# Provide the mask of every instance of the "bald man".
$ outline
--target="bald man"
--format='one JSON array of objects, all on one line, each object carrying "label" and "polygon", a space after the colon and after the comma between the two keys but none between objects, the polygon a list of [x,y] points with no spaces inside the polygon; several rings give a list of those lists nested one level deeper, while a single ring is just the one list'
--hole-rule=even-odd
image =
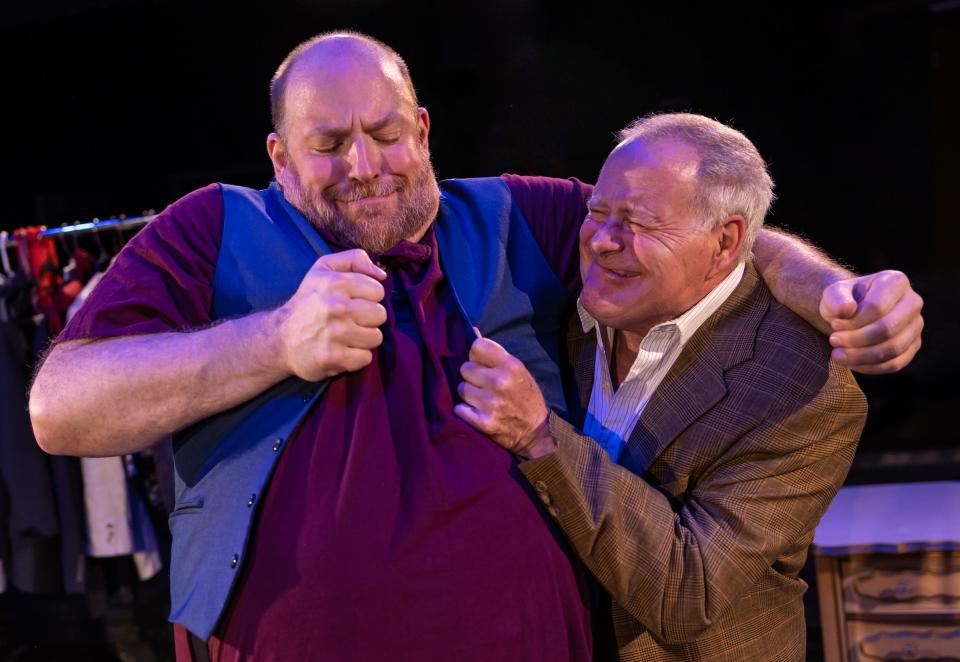
[{"label": "bald man", "polygon": [[[295,49],[280,66],[271,86],[274,130],[266,142],[277,180],[261,191],[220,184],[196,191],[172,205],[129,244],[50,354],[35,380],[30,408],[39,443],[49,452],[88,455],[128,454],[172,435],[177,469],[177,507],[172,516],[171,618],[178,626],[178,658],[248,659],[581,660],[591,657],[588,583],[553,524],[538,510],[512,456],[453,414],[459,371],[477,331],[501,344],[528,367],[551,409],[565,416],[567,385],[560,370],[566,321],[580,287],[576,238],[592,188],[577,181],[517,176],[437,182],[429,161],[429,114],[418,105],[407,67],[395,51],[361,34],[335,33],[318,36]],[[851,318],[839,339],[852,339],[848,359],[886,371],[909,360],[919,339],[919,306],[901,274],[880,274],[857,280],[783,237],[767,236],[757,244],[780,292],[808,283],[790,304],[829,329],[817,313],[824,285],[832,283],[825,308]],[[853,288],[872,291],[896,323],[856,314]]]}]

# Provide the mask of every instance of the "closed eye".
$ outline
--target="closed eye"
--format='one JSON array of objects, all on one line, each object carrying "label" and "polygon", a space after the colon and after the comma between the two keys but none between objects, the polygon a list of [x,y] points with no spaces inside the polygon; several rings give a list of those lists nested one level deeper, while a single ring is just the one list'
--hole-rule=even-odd
[{"label": "closed eye", "polygon": [[586,219],[598,222],[602,222],[607,216],[607,211],[603,209],[599,208],[588,208]]},{"label": "closed eye", "polygon": [[342,141],[338,141],[328,145],[315,146],[310,148],[310,152],[311,151],[318,154],[332,154],[337,152],[343,145]]},{"label": "closed eye", "polygon": [[628,225],[635,228],[647,228],[655,226],[653,219],[646,217],[626,216],[623,221]]}]

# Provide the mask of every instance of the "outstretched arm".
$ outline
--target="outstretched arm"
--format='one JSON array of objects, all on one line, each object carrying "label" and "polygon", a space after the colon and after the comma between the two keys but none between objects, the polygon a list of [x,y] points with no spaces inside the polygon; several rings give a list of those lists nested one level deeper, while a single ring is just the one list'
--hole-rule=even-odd
[{"label": "outstretched arm", "polygon": [[898,271],[889,270],[858,277],[814,247],[787,233],[772,229],[765,229],[758,236],[754,246],[754,262],[775,298],[824,333],[830,335],[830,343],[834,346],[833,359],[860,373],[869,374],[883,374],[898,371],[910,363],[920,347],[923,324],[921,313],[923,300],[912,288],[906,275]]}]

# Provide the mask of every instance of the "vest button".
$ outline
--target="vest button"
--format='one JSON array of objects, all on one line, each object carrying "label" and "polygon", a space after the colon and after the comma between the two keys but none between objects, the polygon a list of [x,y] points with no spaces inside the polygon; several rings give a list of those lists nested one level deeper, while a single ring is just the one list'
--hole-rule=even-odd
[{"label": "vest button", "polygon": [[282,439],[277,438],[274,442],[273,446],[272,447],[273,452],[277,452],[281,446],[282,440]]},{"label": "vest button", "polygon": [[248,499],[247,504],[248,507],[252,507],[255,501],[256,496],[255,494],[251,494]]},{"label": "vest button", "polygon": [[238,564],[239,560],[239,555],[237,554],[233,554],[230,561],[230,567],[232,568],[236,568]]}]

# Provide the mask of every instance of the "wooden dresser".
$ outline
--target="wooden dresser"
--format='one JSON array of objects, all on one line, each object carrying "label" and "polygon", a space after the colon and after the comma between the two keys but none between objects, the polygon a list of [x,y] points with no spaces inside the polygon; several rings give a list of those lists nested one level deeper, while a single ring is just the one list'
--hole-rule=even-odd
[{"label": "wooden dresser", "polygon": [[921,661],[960,661],[960,481],[856,486],[842,488],[818,527],[812,549],[815,560],[826,662]]}]

